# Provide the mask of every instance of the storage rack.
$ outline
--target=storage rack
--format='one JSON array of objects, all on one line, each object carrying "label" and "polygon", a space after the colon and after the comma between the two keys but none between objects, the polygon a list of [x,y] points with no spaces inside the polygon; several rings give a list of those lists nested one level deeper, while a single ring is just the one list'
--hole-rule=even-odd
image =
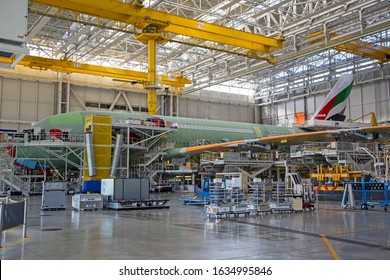
[{"label": "storage rack", "polygon": [[214,180],[214,184],[210,185],[210,205],[205,205],[205,211],[208,217],[215,216],[216,218],[227,217],[237,217],[242,214],[246,216],[250,213],[246,206],[244,208],[241,203],[245,200],[242,188],[232,186],[228,191],[225,180],[216,179],[218,180]]},{"label": "storage rack", "polygon": [[249,211],[255,211],[257,215],[258,214],[262,213],[266,213],[266,214],[270,212],[268,201],[270,199],[267,197],[266,190],[266,182],[256,178],[253,182],[253,192],[250,198],[249,197],[249,202],[248,207]]},{"label": "storage rack", "polygon": [[286,187],[285,183],[278,182],[275,184],[273,184],[272,195],[272,200],[269,204],[270,211],[271,213],[276,212],[292,212],[293,210],[291,203],[291,202],[288,201],[288,198],[286,194]]}]

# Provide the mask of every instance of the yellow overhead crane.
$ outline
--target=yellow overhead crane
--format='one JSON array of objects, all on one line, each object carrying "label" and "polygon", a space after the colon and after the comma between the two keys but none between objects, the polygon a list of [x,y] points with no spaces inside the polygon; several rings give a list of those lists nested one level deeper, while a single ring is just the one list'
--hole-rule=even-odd
[{"label": "yellow overhead crane", "polygon": [[219,43],[226,45],[234,46],[245,49],[258,54],[258,58],[263,58],[261,53],[271,54],[271,48],[275,48],[282,49],[283,38],[273,38],[212,24],[200,20],[187,18],[152,9],[144,8],[143,5],[127,3],[111,0],[30,0],[30,2],[52,6],[61,9],[71,10],[75,12],[126,23],[131,24],[142,30],[150,25],[154,26],[158,26],[166,32]]},{"label": "yellow overhead crane", "polygon": [[[144,85],[148,83],[148,73],[122,69],[80,63],[78,63],[68,60],[58,60],[27,55],[17,64],[35,69],[46,70],[53,70],[66,73],[76,73],[110,77],[117,79],[123,79],[123,81],[134,81]],[[161,84],[171,86],[177,88],[181,88],[187,84],[191,84],[190,80],[182,76],[172,77],[172,78],[166,75],[162,75],[157,79],[161,80]],[[14,59],[0,57],[0,62],[12,64]]]},{"label": "yellow overhead crane", "polygon": [[[356,40],[340,44],[333,48],[337,50],[376,60],[381,64],[388,62],[390,62],[390,48],[375,45],[374,43],[365,42],[361,40]],[[310,43],[311,44],[326,40],[325,36],[324,36],[322,30],[314,33],[307,36],[308,39],[314,38]],[[338,39],[333,40],[332,43],[347,39],[349,38],[345,36]],[[340,36],[340,35],[336,33],[332,33],[328,35],[330,38]]]},{"label": "yellow overhead crane", "polygon": [[202,40],[216,42],[224,45],[228,45],[248,50],[248,57],[266,59],[269,63],[274,63],[270,56],[272,48],[282,49],[283,38],[273,38],[212,24],[199,20],[182,17],[159,11],[145,8],[142,4],[137,4],[125,3],[113,0],[29,0],[35,3],[73,11],[79,13],[131,24],[142,30],[141,34],[137,36],[138,40],[148,45],[148,78],[145,87],[148,91],[148,110],[150,114],[155,114],[156,110],[156,91],[159,87],[156,76],[156,43],[162,44],[169,40],[167,33],[182,35]]},{"label": "yellow overhead crane", "polygon": [[370,58],[376,60],[381,64],[383,64],[387,62],[390,62],[390,48],[379,46],[377,46],[371,43],[365,42],[360,40],[356,40],[347,43],[341,44],[335,47],[337,50],[346,52],[351,53],[356,55]]},{"label": "yellow overhead crane", "polygon": [[[155,70],[151,71],[149,66],[149,73],[101,66],[79,63],[69,60],[58,60],[27,55],[17,64],[29,67],[33,69],[46,70],[52,70],[67,73],[76,73],[110,77],[114,78],[116,80],[126,82],[134,82],[142,84],[144,88],[148,90],[148,112],[151,114],[155,114],[156,110],[156,90],[159,88],[160,84],[170,86],[176,88],[176,93],[181,93],[181,89],[187,84],[191,84],[192,82],[184,76],[178,76],[172,77],[165,75],[157,75]],[[14,58],[0,57],[0,63],[13,64]],[[154,56],[149,56],[149,65],[155,65],[151,60],[155,61]],[[156,46],[151,39],[150,43],[151,47]]]}]

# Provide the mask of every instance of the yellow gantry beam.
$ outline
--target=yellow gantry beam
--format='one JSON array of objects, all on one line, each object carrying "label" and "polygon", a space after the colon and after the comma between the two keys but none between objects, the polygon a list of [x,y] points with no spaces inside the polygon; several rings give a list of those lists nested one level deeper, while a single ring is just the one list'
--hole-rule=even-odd
[{"label": "yellow gantry beam", "polygon": [[[379,46],[372,43],[361,41],[363,40],[356,40],[345,43],[342,43],[334,47],[335,50],[341,51],[376,60],[381,64],[388,62],[390,62],[390,48]],[[313,44],[322,41],[326,41],[322,31],[317,32],[307,36],[308,39],[313,38],[316,38],[312,40],[311,39],[310,44]],[[332,43],[348,39],[348,37],[342,37],[331,41]],[[340,35],[336,33],[329,34],[329,38],[335,37]]]},{"label": "yellow gantry beam", "polygon": [[[26,55],[18,64],[32,68],[44,70],[51,70],[68,73],[75,73],[86,74],[109,77],[123,80],[125,82],[137,81],[145,85],[148,81],[148,73],[122,69],[100,66],[78,63],[68,60],[59,60],[30,56]],[[191,81],[183,76],[171,78],[166,75],[159,76],[159,82],[161,79],[161,84],[179,88],[183,87],[187,84],[191,84]],[[0,62],[12,64],[13,60],[8,58],[0,57]]]},{"label": "yellow gantry beam", "polygon": [[[209,23],[199,20],[182,17],[132,4],[111,0],[30,0],[33,2],[63,9],[71,10],[78,13],[87,14],[98,17],[131,24],[138,28],[142,29],[149,25],[165,25],[163,31],[199,39],[247,49],[252,53],[257,52],[269,54],[272,48],[282,49],[283,38],[273,38],[242,31]],[[259,54],[259,58],[264,57]]]},{"label": "yellow gantry beam", "polygon": [[370,58],[376,60],[378,60],[380,64],[387,63],[385,62],[390,62],[390,48],[379,46],[375,46],[374,44],[361,41],[362,40],[355,40],[357,41],[352,41],[347,43],[341,44],[335,47],[337,50],[346,52],[351,53],[356,55]]}]

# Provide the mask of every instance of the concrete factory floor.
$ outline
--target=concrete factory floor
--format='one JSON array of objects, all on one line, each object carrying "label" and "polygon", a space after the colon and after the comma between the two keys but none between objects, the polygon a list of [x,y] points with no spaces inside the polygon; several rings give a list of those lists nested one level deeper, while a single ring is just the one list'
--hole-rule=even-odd
[{"label": "concrete factory floor", "polygon": [[3,232],[2,245],[0,252],[2,260],[32,259],[37,260],[122,259],[153,260],[157,259],[178,260],[236,259],[309,260],[317,259],[324,260],[339,258],[345,260],[367,259],[390,260],[390,211],[385,212],[381,207],[365,210],[341,209],[339,203],[320,203],[320,209],[313,212],[251,215],[246,217],[216,219],[207,217],[201,205],[186,205],[175,199],[186,194],[180,193],[162,193],[158,197],[171,199],[169,209],[118,211],[111,210],[91,211],[76,211],[71,209],[71,196],[67,197],[68,209],[60,211],[40,211],[41,197],[29,197],[27,238],[23,240],[21,234],[22,228],[16,228]]}]

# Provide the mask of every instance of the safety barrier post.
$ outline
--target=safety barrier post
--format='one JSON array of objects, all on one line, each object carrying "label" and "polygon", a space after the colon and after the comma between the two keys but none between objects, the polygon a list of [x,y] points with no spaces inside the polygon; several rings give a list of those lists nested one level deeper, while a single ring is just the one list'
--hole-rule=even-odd
[{"label": "safety barrier post", "polygon": [[4,203],[2,200],[0,203],[0,248],[2,248],[2,240],[3,224],[3,207]]},{"label": "safety barrier post", "polygon": [[27,236],[27,198],[24,198],[24,210],[23,227],[23,238],[26,238]]},{"label": "safety barrier post", "polygon": [[[26,198],[21,202],[15,202],[13,201],[8,197],[5,198],[7,199],[0,201],[0,248],[2,248],[2,242],[4,227],[6,227],[5,230],[6,230],[11,226],[6,221],[6,225],[4,225],[4,219],[8,209],[5,208],[9,206],[10,205],[15,203],[19,204],[22,204],[22,202],[24,207],[23,211],[23,238],[27,238],[27,206],[28,206],[27,202],[27,198]],[[17,226],[21,225],[22,223],[18,223]]]}]

